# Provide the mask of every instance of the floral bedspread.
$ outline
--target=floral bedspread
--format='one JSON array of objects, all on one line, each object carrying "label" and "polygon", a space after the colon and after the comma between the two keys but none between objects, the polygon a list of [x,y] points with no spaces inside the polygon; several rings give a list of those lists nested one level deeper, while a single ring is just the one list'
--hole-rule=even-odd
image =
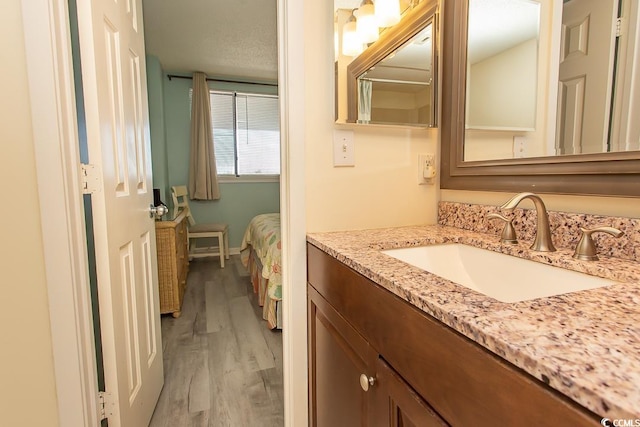
[{"label": "floral bedspread", "polygon": [[269,214],[260,214],[253,218],[246,229],[241,245],[241,260],[245,268],[248,264],[249,254],[252,247],[256,252],[263,266],[262,273],[262,277],[269,280],[268,287],[268,296],[273,299],[280,301],[282,296],[281,285],[282,285],[281,264],[281,246],[280,213],[271,213]]}]

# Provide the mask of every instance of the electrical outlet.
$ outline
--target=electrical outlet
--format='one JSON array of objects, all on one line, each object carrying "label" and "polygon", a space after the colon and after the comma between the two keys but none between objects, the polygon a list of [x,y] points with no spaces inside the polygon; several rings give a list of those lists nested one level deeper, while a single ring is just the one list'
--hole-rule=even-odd
[{"label": "electrical outlet", "polygon": [[418,185],[433,184],[434,180],[437,173],[435,159],[435,155],[431,153],[424,153],[418,155]]}]

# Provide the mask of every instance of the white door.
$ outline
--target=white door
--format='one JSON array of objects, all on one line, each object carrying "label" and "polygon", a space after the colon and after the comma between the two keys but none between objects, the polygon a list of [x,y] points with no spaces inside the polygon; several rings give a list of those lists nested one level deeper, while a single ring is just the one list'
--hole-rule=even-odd
[{"label": "white door", "polygon": [[109,426],[139,427],[148,425],[163,384],[163,375],[154,219],[149,217],[149,205],[153,202],[145,59],[141,0],[77,0],[82,73],[90,163],[95,164],[102,173],[99,191],[92,195],[96,249],[100,317],[104,360],[106,391],[115,402]]},{"label": "white door", "polygon": [[615,33],[618,0],[570,0],[563,4],[559,84],[557,140],[558,154],[600,153],[607,151],[613,70]]}]

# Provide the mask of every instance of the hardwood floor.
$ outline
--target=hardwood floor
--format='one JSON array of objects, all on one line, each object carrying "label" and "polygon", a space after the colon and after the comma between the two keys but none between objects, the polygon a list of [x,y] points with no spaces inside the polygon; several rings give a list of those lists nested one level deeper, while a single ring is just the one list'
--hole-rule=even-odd
[{"label": "hardwood floor", "polygon": [[284,426],[282,363],[282,332],[269,330],[262,318],[262,308],[258,306],[246,269],[242,266],[239,256],[235,254],[221,269],[217,258],[198,259],[191,263],[181,318],[175,319],[168,314],[161,319],[164,357],[165,383],[150,424],[151,427],[214,426],[252,427]]}]

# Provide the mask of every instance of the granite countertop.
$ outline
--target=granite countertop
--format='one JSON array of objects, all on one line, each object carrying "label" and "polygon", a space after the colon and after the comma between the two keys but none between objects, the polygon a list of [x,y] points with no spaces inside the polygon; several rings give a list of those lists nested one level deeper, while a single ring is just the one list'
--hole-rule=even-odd
[{"label": "granite countertop", "polygon": [[[600,256],[600,261],[580,261],[572,258],[572,251],[560,249],[552,254],[529,251],[527,242],[514,245],[501,244],[496,236],[451,227],[435,225],[369,230],[320,233],[308,233],[307,241],[420,309],[537,378],[600,416],[612,419],[640,419],[640,265],[636,262]],[[381,253],[380,250],[440,243],[458,242],[611,279],[620,282],[608,287],[515,303],[504,303],[461,286]]]}]

